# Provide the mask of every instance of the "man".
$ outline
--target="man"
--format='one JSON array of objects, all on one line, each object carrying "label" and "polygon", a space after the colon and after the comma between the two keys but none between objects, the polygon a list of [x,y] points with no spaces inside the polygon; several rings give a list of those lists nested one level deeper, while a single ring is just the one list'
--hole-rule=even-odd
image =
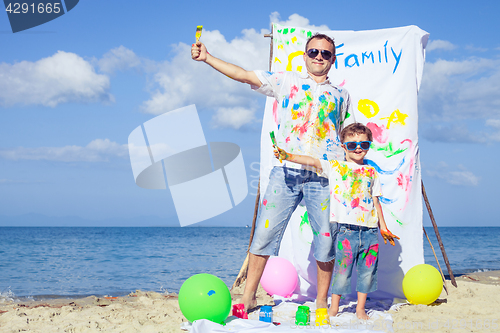
[{"label": "man", "polygon": [[[192,59],[205,62],[221,73],[239,82],[250,84],[252,89],[276,99],[275,107],[276,135],[277,145],[290,153],[312,156],[319,159],[344,159],[338,136],[342,128],[349,123],[355,122],[353,115],[349,114],[350,97],[346,90],[332,85],[328,79],[328,73],[335,60],[335,45],[331,38],[322,34],[316,34],[307,41],[303,57],[306,65],[307,73],[288,72],[272,73],[261,71],[247,71],[242,68],[219,59],[208,53],[205,45],[200,42],[193,44],[191,51]],[[304,199],[314,236],[314,255],[317,265],[317,293],[316,304],[317,308],[327,308],[328,290],[332,275],[335,250],[333,245],[338,225],[329,223],[329,199],[330,193],[327,179],[317,175],[313,168],[289,162],[282,164],[277,159],[270,175],[269,184],[263,198],[256,229],[249,253],[249,262],[246,286],[241,301],[245,306],[245,311],[257,306],[255,294],[266,263],[269,257],[278,253],[280,242],[291,215],[302,199]]]}]

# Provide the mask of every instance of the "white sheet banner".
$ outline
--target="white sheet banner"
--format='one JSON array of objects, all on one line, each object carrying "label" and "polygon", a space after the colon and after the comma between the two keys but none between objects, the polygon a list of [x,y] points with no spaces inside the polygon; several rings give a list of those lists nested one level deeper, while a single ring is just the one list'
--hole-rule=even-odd
[{"label": "white sheet banner", "polygon": [[[374,139],[372,148],[367,156],[368,163],[377,169],[381,178],[383,193],[381,200],[386,221],[389,229],[401,238],[394,247],[384,244],[380,236],[378,291],[370,297],[403,296],[402,280],[405,273],[413,266],[424,262],[423,254],[421,180],[417,131],[418,127],[417,97],[422,75],[428,33],[415,26],[366,31],[321,31],[335,39],[337,58],[329,74],[330,80],[337,85],[344,86],[351,95],[352,110],[357,121],[367,125],[373,132]],[[282,241],[279,255],[291,261],[298,271],[300,283],[295,292],[300,296],[316,297],[316,265],[311,247],[312,232],[305,213],[305,207],[300,205],[292,216]],[[298,27],[284,26],[273,24],[273,71],[307,71],[302,56],[308,37],[317,32]],[[265,193],[271,168],[272,148],[269,132],[276,129],[272,114],[273,99],[268,97],[264,116],[261,145],[261,193]],[[353,293],[356,285],[353,278]]]}]

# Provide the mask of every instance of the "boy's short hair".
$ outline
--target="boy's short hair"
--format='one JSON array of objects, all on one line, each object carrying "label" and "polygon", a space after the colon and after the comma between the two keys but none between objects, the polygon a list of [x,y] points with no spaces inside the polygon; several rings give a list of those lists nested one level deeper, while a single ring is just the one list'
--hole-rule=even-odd
[{"label": "boy's short hair", "polygon": [[340,138],[341,143],[344,143],[345,137],[357,134],[359,134],[357,135],[366,134],[369,141],[373,141],[373,137],[372,132],[369,128],[361,123],[353,123],[347,126],[341,131]]},{"label": "boy's short hair", "polygon": [[316,33],[307,40],[305,48],[306,53],[308,49],[308,45],[312,39],[324,39],[328,42],[332,44],[333,50],[333,55],[335,55],[336,51],[336,50],[334,41],[335,40],[327,35],[319,33]]}]

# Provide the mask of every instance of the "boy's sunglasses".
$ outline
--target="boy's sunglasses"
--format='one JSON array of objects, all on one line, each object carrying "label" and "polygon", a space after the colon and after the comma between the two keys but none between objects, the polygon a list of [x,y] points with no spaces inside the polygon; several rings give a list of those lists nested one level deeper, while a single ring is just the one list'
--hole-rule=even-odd
[{"label": "boy's sunglasses", "polygon": [[370,141],[362,141],[360,142],[346,142],[344,143],[347,149],[347,150],[352,151],[356,150],[358,147],[358,146],[363,150],[369,150],[371,143]]},{"label": "boy's sunglasses", "polygon": [[327,50],[320,50],[316,49],[312,48],[314,49],[310,49],[306,52],[309,57],[313,59],[317,57],[320,52],[321,52],[321,55],[324,60],[329,60],[332,56],[332,52],[331,52]]}]

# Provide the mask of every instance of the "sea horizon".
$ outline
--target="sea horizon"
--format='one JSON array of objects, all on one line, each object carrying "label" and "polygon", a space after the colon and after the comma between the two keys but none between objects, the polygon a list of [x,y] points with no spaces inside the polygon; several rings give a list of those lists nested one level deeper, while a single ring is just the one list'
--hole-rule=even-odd
[{"label": "sea horizon", "polygon": [[[211,226],[197,228],[189,227],[55,227],[46,226],[28,227],[10,227],[1,227],[0,238],[0,300],[26,298],[37,299],[82,297],[92,295],[124,296],[137,290],[161,292],[178,292],[183,282],[192,275],[203,273],[215,274],[231,288],[246,257],[251,227]],[[439,227],[440,235],[453,272],[455,276],[476,272],[500,270],[500,245],[494,241],[500,237],[500,227]],[[426,226],[425,229],[432,243],[444,275],[449,276],[432,226]],[[423,236],[425,263],[438,267],[427,239]],[[469,246],[471,237],[482,247]]]}]

